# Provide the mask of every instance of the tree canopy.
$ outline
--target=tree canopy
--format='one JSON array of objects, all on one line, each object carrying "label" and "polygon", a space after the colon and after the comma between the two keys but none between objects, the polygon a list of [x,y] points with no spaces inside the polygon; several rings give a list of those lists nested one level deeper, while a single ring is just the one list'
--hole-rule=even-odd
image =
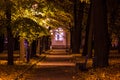
[{"label": "tree canopy", "polygon": [[[44,0],[23,0],[21,1],[17,0],[13,0],[11,1],[13,5],[12,10],[12,23],[18,24],[19,20],[21,21],[20,23],[25,24],[23,25],[18,25],[21,26],[25,26],[22,28],[27,28],[25,29],[26,33],[29,33],[30,32],[29,29],[27,29],[28,23],[27,23],[23,22],[27,20],[24,20],[22,19],[32,19],[27,22],[31,21],[30,22],[31,25],[32,27],[33,25],[31,23],[32,20],[33,21],[38,25],[45,28],[50,27],[52,28],[61,27],[63,26],[67,28],[70,24],[73,25],[73,17],[71,13],[68,13],[71,11],[72,13],[72,10],[68,11],[66,10],[69,10],[67,6],[65,6],[65,4],[69,5],[70,7],[72,3],[71,2],[67,0],[67,4],[65,0],[64,6],[62,4],[62,3],[59,3],[59,5],[61,4],[63,6],[59,6],[53,2],[57,0],[52,1],[46,0],[48,1]],[[23,36],[23,34],[21,34],[22,31],[23,33],[23,29],[20,29],[19,28],[20,27],[17,27],[13,26],[13,32],[13,33],[17,33],[19,35],[19,36]],[[34,27],[29,28],[36,33],[35,29],[34,28]],[[33,34],[34,36],[34,40],[36,36],[37,39],[39,35]],[[20,34],[19,33],[14,31],[18,31],[17,29],[14,29],[14,28],[18,28],[19,29]],[[41,34],[41,32],[40,32],[36,34]],[[44,29],[45,31],[42,32],[48,31]],[[28,34],[30,35],[32,33]],[[60,1],[56,1],[59,2],[60,2]],[[62,8],[64,7],[65,7],[66,8]],[[22,22],[21,20],[23,20]],[[39,31],[41,31],[40,29]],[[39,30],[39,27],[38,28]],[[31,42],[31,39],[30,40]]]},{"label": "tree canopy", "polygon": [[13,31],[14,36],[18,36],[19,38],[19,36],[25,39],[30,43],[34,40],[35,40],[40,37],[43,36],[48,35],[48,32],[46,28],[41,26],[31,19],[27,18],[19,18],[16,20],[15,21],[13,24],[14,24],[13,28],[14,26]]}]

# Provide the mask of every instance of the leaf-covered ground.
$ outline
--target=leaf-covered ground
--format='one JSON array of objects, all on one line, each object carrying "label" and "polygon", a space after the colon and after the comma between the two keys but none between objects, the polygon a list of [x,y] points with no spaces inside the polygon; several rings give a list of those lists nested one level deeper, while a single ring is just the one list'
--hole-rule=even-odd
[{"label": "leaf-covered ground", "polygon": [[[110,65],[108,67],[104,68],[97,68],[95,69],[91,68],[87,71],[78,71],[78,73],[76,75],[76,80],[120,80],[120,59],[110,59],[109,61]],[[91,66],[91,62],[89,62],[88,65],[89,68]]]},{"label": "leaf-covered ground", "polygon": [[[108,67],[104,68],[99,68],[93,69],[91,65],[92,65],[92,60],[89,60],[87,64],[87,66],[89,69],[88,71],[84,71],[78,70],[78,71],[74,77],[73,79],[76,80],[120,80],[120,58],[110,58],[109,61],[110,65]],[[15,80],[16,77],[23,72],[28,68],[29,68],[31,64],[32,64],[34,63],[30,63],[28,64],[24,63],[24,64],[19,62],[19,61],[14,64],[16,65],[11,66],[7,66],[6,61],[4,60],[0,60],[0,80]],[[33,61],[31,62],[36,62],[36,59],[32,59]],[[79,60],[75,59],[78,61],[80,60],[81,61],[78,57]]]},{"label": "leaf-covered ground", "polygon": [[26,67],[27,69],[27,66],[16,66],[18,65],[10,66],[4,65],[0,65],[0,80],[14,80],[15,76],[16,77],[25,70]]},{"label": "leaf-covered ground", "polygon": [[[32,58],[29,63],[23,62],[20,61],[19,58],[15,60],[14,61],[14,65],[9,65],[8,67],[7,62],[7,60],[4,60],[0,59],[0,80],[14,80],[18,77],[19,77],[20,74],[22,74],[28,70],[36,63],[38,63],[36,62],[40,59],[36,58]],[[0,56],[0,58],[1,58],[1,57]],[[18,80],[19,80],[19,79],[18,78]]]}]

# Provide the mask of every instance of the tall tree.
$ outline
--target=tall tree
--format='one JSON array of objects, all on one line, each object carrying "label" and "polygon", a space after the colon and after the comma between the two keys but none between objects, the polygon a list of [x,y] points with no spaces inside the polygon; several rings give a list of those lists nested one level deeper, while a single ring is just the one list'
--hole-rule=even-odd
[{"label": "tall tree", "polygon": [[[92,15],[91,11],[92,13],[91,8],[91,4],[89,4],[89,9],[86,10],[88,10],[87,21],[85,32],[85,43],[83,49],[82,55],[84,56],[88,55],[88,52],[90,54],[92,50],[92,42],[93,38],[92,31],[93,33],[92,29],[93,30],[92,26],[93,28],[92,24],[92,20],[91,19]],[[87,4],[86,3],[86,5],[87,5]]]},{"label": "tall tree", "polygon": [[107,18],[107,13],[106,0],[92,0],[93,16],[94,14],[92,21],[93,19],[94,33],[94,53],[93,66],[96,67],[104,67],[109,65],[108,61],[109,51],[109,46],[108,48],[109,44],[108,33]]},{"label": "tall tree", "polygon": [[80,1],[80,0],[74,0],[74,25],[72,33],[72,53],[80,53],[80,49],[81,39],[81,33],[82,29],[81,29],[83,17],[84,4],[85,3]]},{"label": "tall tree", "polygon": [[5,22],[5,13],[4,15],[5,8],[5,4],[4,0],[1,0],[0,3],[0,52],[3,52],[4,48],[4,33],[6,33],[5,28],[6,30],[5,26],[6,22],[5,24],[6,20]]},{"label": "tall tree", "polygon": [[5,15],[6,13],[6,25],[7,31],[8,45],[7,49],[8,47],[8,65],[13,65],[14,64],[13,61],[13,37],[11,27],[11,9],[12,5],[10,0],[5,0],[6,6]]}]

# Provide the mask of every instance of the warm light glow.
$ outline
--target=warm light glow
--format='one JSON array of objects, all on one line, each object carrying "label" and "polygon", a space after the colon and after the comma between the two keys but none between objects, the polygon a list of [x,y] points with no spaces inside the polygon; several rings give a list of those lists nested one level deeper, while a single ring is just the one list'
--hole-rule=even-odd
[{"label": "warm light glow", "polygon": [[34,10],[38,8],[38,4],[36,3],[37,4],[33,4],[32,7]]},{"label": "warm light glow", "polygon": [[63,29],[61,28],[59,28],[55,30],[55,40],[58,41],[63,41],[64,37],[63,38],[64,34]]}]

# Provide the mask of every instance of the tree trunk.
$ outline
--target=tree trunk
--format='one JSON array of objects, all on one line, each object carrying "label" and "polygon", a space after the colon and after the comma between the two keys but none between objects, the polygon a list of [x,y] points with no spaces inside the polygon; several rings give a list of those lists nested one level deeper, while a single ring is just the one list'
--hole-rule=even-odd
[{"label": "tree trunk", "polygon": [[7,28],[8,41],[8,65],[13,65],[14,64],[13,61],[13,40],[12,33],[10,28]]},{"label": "tree trunk", "polygon": [[43,54],[45,51],[46,45],[45,41],[46,43],[45,39],[46,39],[44,35],[41,39],[42,49]]},{"label": "tree trunk", "polygon": [[36,40],[32,42],[31,49],[31,53],[30,57],[32,58],[32,57],[36,56],[36,49],[37,45],[36,44]]},{"label": "tree trunk", "polygon": [[73,41],[72,42],[73,38],[73,25],[70,29],[70,53],[72,51],[72,47]]},{"label": "tree trunk", "polygon": [[85,45],[84,46],[82,55],[84,56],[88,55],[91,56],[92,54],[92,49],[93,47],[92,43],[93,37],[93,30],[92,19],[91,21],[92,16],[93,16],[91,12],[92,12],[91,9],[92,11],[91,7],[91,3],[90,5],[88,13],[88,16],[86,28],[85,41]]},{"label": "tree trunk", "polygon": [[42,54],[43,50],[43,45],[44,47],[43,41],[43,37],[41,37],[40,40],[40,54]]},{"label": "tree trunk", "polygon": [[8,45],[8,65],[13,65],[14,64],[13,61],[13,37],[11,27],[11,2],[9,0],[5,0],[6,6],[6,12],[5,10],[6,18],[6,23],[7,21],[6,25],[7,31]]},{"label": "tree trunk", "polygon": [[18,40],[20,39],[18,38],[14,38],[14,50],[19,50],[20,48],[19,49],[20,45],[20,44]]},{"label": "tree trunk", "polygon": [[4,35],[0,35],[0,53],[3,52],[4,48]]},{"label": "tree trunk", "polygon": [[21,62],[25,62],[25,46],[24,43],[25,45],[24,40],[23,38],[20,38],[20,60]]},{"label": "tree trunk", "polygon": [[40,39],[37,40],[36,49],[36,54],[39,54],[40,52]]},{"label": "tree trunk", "polygon": [[45,51],[50,50],[50,43],[49,45],[50,41],[49,38],[50,40],[50,36],[45,36],[45,40],[44,38],[45,42]]},{"label": "tree trunk", "polygon": [[31,46],[29,44],[26,50],[26,62],[28,63],[30,60],[31,48]]},{"label": "tree trunk", "polygon": [[108,33],[107,18],[107,11],[106,4],[106,0],[92,0],[93,16],[94,14],[93,18],[94,30],[94,51],[95,49],[93,63],[93,67],[103,67],[108,66],[108,60],[109,50],[109,46],[108,41],[109,43],[108,39],[109,41],[108,37]]},{"label": "tree trunk", "polygon": [[82,3],[78,0],[75,0],[74,5],[74,24],[73,31],[72,35],[73,33],[72,40],[72,53],[80,53],[81,37],[81,29],[83,17],[84,3]]},{"label": "tree trunk", "polygon": [[90,4],[90,12],[89,17],[90,17],[88,22],[89,26],[88,24],[89,28],[88,39],[88,49],[87,54],[88,52],[88,57],[92,57],[93,52],[92,51],[94,48],[94,41],[93,28],[93,22],[92,17],[94,16],[93,13],[92,9],[93,11],[92,4]]}]

